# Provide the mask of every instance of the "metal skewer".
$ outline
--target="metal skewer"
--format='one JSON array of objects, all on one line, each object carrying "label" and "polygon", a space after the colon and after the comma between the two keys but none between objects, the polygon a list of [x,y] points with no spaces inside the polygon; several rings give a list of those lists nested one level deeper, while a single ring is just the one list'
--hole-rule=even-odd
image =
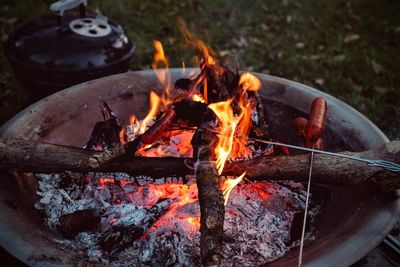
[{"label": "metal skewer", "polygon": [[280,146],[284,146],[295,149],[316,153],[328,155],[336,157],[346,158],[358,161],[367,163],[369,166],[376,167],[381,167],[394,172],[400,172],[400,164],[395,163],[393,162],[382,160],[376,160],[361,158],[349,155],[332,152],[314,149],[315,148],[309,148],[286,144],[278,142],[262,140],[263,139],[250,138],[246,138],[249,140],[255,141],[256,142],[274,145]]},{"label": "metal skewer", "polygon": [[[299,256],[298,267],[300,267],[302,265],[303,255],[303,251],[305,235],[305,231],[307,219],[308,210],[309,202],[310,190],[312,174],[313,165],[314,155],[314,151],[311,151],[310,160],[309,173],[308,178],[307,189],[305,205],[304,216],[303,221],[301,238],[300,243],[300,249]],[[312,149],[314,150],[314,148],[315,144],[314,144]]]}]

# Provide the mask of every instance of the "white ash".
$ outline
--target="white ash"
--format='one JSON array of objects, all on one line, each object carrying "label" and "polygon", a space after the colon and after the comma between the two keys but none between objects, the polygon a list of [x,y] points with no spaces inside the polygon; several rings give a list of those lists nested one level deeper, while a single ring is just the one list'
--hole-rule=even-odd
[{"label": "white ash", "polygon": [[[127,178],[121,187],[112,182],[103,184],[99,181],[103,176],[97,173],[92,176],[86,176],[70,173],[66,174],[38,175],[39,189],[37,193],[41,199],[34,205],[38,209],[43,210],[46,222],[50,229],[56,231],[61,215],[72,213],[78,210],[95,209],[101,217],[100,226],[96,232],[83,232],[78,234],[74,240],[60,240],[59,242],[66,250],[71,251],[81,258],[87,261],[112,266],[163,266],[167,265],[184,266],[201,266],[199,243],[200,235],[198,227],[187,221],[189,217],[199,220],[199,205],[197,200],[177,207],[179,199],[171,199],[172,205],[153,225],[147,225],[145,236],[135,241],[125,249],[111,255],[101,249],[98,243],[103,233],[112,225],[140,225],[147,222],[151,208],[133,204],[126,195],[136,192],[144,185],[151,183],[154,179],[147,177],[130,177],[114,173],[114,177],[123,177]],[[298,245],[298,241],[290,242],[290,230],[294,214],[304,209],[305,191],[301,184],[293,182],[279,183],[261,182],[250,184],[240,184],[232,190],[226,209],[224,230],[225,234],[223,249],[223,257],[222,266],[249,266],[258,265],[272,261],[282,256],[294,246]],[[163,179],[162,182],[180,183],[184,180],[191,181],[188,186],[195,186],[193,177],[189,176],[184,178],[171,177]],[[318,212],[318,206],[313,204],[309,215],[313,219]],[[71,175],[72,183],[61,188],[62,180]],[[312,240],[313,236],[312,231],[307,233],[307,238]]]},{"label": "white ash", "polygon": [[[127,141],[132,141],[137,138],[140,134],[141,133],[140,130],[142,123],[143,125],[143,120],[137,120],[132,124],[128,124],[125,129],[125,133],[127,137]],[[148,123],[146,129],[144,130],[146,130],[154,124],[157,119],[157,117],[153,117]]]}]

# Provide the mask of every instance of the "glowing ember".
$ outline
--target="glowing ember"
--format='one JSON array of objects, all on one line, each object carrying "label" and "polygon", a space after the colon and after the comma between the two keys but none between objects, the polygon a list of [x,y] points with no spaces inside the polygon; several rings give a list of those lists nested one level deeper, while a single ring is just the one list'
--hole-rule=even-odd
[{"label": "glowing ember", "polygon": [[206,103],[206,102],[202,95],[199,94],[195,94],[192,96],[192,100],[196,102]]},{"label": "glowing ember", "polygon": [[[82,232],[70,241],[65,240],[62,244],[69,251],[75,253],[91,263],[101,262],[107,265],[118,266],[146,266],[163,265],[166,261],[185,266],[202,266],[199,260],[200,220],[200,212],[196,184],[188,185],[175,183],[163,184],[146,184],[139,186],[135,182],[119,180],[120,186],[116,186],[117,178],[86,177],[87,184],[77,187],[77,182],[85,178],[78,175],[72,177],[74,182],[68,187],[60,188],[59,184],[63,177],[57,174],[49,175],[37,175],[39,183],[39,200],[35,206],[46,214],[46,222],[52,230],[56,230],[61,216],[78,210],[95,209],[102,218],[97,232]],[[228,241],[224,243],[223,251],[225,260],[221,266],[252,266],[266,263],[282,256],[293,246],[290,240],[290,231],[295,212],[301,211],[304,204],[305,192],[300,183],[278,184],[266,182],[240,184],[232,189],[226,206],[224,234]],[[142,223],[152,216],[152,206],[168,200],[172,203],[153,224],[148,226],[142,235],[131,241],[125,249],[112,255],[108,254],[98,247],[98,240],[109,227],[125,227],[126,232],[117,232],[124,236],[138,227],[143,227]],[[315,217],[319,207],[313,207],[309,216]],[[232,182],[238,182],[238,178],[225,183],[224,188]],[[115,201],[116,197],[123,197],[119,201]]]}]

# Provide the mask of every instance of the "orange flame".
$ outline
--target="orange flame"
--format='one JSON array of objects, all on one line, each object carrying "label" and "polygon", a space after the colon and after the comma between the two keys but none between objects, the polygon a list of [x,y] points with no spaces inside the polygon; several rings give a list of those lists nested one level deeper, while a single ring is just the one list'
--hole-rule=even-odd
[{"label": "orange flame", "polygon": [[235,129],[238,123],[238,118],[235,117],[232,110],[231,105],[232,100],[222,101],[224,102],[213,103],[208,106],[215,113],[219,120],[220,124],[218,142],[215,148],[215,153],[217,157],[216,162],[217,169],[219,174],[221,174],[225,165],[225,163],[229,156],[231,151],[234,137]]},{"label": "orange flame", "polygon": [[180,20],[180,29],[184,37],[186,42],[197,50],[201,53],[204,60],[204,64],[210,65],[215,64],[215,59],[214,61],[213,55],[215,55],[215,52],[210,49],[205,43],[205,42],[199,39],[191,33],[188,30],[183,20]]},{"label": "orange flame", "polygon": [[160,103],[161,103],[161,100],[159,96],[153,91],[151,91],[150,96],[150,109],[148,113],[144,119],[142,121],[140,125],[140,129],[139,134],[140,134],[144,133],[155,116],[157,115]]},{"label": "orange flame", "polygon": [[234,179],[226,179],[224,182],[223,186],[222,186],[224,198],[224,205],[226,205],[228,201],[230,193],[234,187],[242,181],[246,173],[245,171],[243,174],[238,177]]},{"label": "orange flame", "polygon": [[[249,153],[245,139],[248,135],[250,130],[252,113],[254,106],[254,101],[248,99],[247,91],[257,92],[262,86],[261,81],[253,74],[246,72],[241,75],[239,83],[239,94],[226,101],[210,104],[209,108],[213,110],[219,120],[218,141],[214,151],[216,158],[216,166],[220,175],[224,168],[227,159],[243,156]],[[171,95],[171,81],[168,69],[168,60],[164,52],[162,44],[158,41],[154,41],[155,52],[152,67],[160,83],[163,87],[164,91],[160,97],[153,90],[150,95],[150,108],[148,113],[144,119],[140,121],[134,116],[131,117],[130,124],[130,129],[136,136],[145,132],[152,122],[157,113],[162,110],[172,102]],[[188,32],[185,25],[181,22],[181,29],[188,43],[202,53],[203,61],[201,66],[202,72],[198,79],[195,81],[198,86],[203,81],[203,94],[196,93],[191,96],[193,101],[208,103],[208,92],[206,75],[203,71],[207,66],[216,64],[213,57],[215,54],[204,42]],[[223,187],[226,204],[231,190],[241,181],[245,173],[235,179],[231,180],[227,180]],[[151,148],[152,152],[147,151],[148,148],[142,148],[143,155],[152,154],[159,156],[168,155],[167,148],[161,146]],[[240,110],[239,114],[234,114],[231,104],[235,100]],[[121,143],[125,136],[124,131],[120,133]],[[181,198],[180,205],[186,202],[185,198]],[[189,151],[188,149],[183,150],[178,152]]]},{"label": "orange flame", "polygon": [[153,118],[157,115],[161,102],[162,102],[160,97],[153,91],[151,91],[149,99],[150,103],[150,107],[148,112],[144,119],[141,121],[137,119],[135,115],[131,115],[129,125],[121,131],[119,136],[122,144],[126,143],[125,140],[125,133],[129,133],[131,135],[136,136],[141,134],[144,133],[153,121]]},{"label": "orange flame", "polygon": [[254,75],[248,72],[246,72],[242,74],[239,81],[239,85],[242,90],[247,91],[257,91],[260,89],[262,84],[260,80]]},{"label": "orange flame", "polygon": [[164,88],[167,95],[169,95],[170,91],[170,78],[168,70],[168,65],[169,67],[168,60],[164,54],[164,50],[161,42],[157,40],[156,39],[153,43],[155,50],[154,56],[153,59],[153,63],[151,64],[152,68],[161,84]]}]

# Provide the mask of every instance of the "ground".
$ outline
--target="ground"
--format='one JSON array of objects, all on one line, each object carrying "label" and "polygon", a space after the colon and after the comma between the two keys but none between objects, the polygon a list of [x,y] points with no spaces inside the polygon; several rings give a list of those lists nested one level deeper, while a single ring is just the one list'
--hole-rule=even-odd
[{"label": "ground", "polygon": [[[385,0],[381,1],[367,0],[351,1],[341,0],[321,1],[317,0],[299,1],[290,0],[252,1],[190,0],[186,1],[172,0],[139,1],[117,0],[109,1],[89,0],[90,9],[99,11],[122,25],[137,45],[136,56],[131,62],[131,69],[148,69],[153,51],[152,42],[156,38],[163,43],[172,67],[181,67],[183,60],[187,66],[195,66],[193,59],[195,52],[184,45],[183,38],[179,28],[179,17],[185,21],[189,29],[206,42],[218,53],[234,52],[240,59],[241,69],[266,73],[305,83],[328,93],[346,102],[364,114],[380,127],[391,139],[400,138],[400,2],[396,0]],[[2,0],[0,4],[0,28],[1,46],[18,22],[48,12],[48,7],[52,1],[36,0]],[[17,83],[3,54],[0,53],[1,68],[0,73],[0,125],[26,105],[26,92]]]}]

